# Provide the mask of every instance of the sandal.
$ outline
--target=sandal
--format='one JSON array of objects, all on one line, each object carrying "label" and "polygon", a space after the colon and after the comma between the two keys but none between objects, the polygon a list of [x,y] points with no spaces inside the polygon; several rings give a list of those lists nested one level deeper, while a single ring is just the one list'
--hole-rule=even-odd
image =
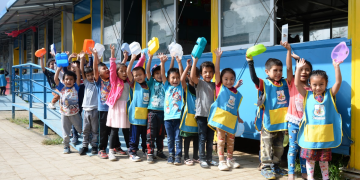
[{"label": "sandal", "polygon": [[185,159],[185,164],[189,166],[195,165],[194,164],[194,163],[191,159],[187,159],[186,161]]},{"label": "sandal", "polygon": [[195,163],[200,163],[200,159],[193,159],[192,161]]}]

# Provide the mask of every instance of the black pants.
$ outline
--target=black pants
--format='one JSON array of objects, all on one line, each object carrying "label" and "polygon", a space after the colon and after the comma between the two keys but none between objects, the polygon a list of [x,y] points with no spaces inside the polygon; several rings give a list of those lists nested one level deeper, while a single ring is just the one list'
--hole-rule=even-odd
[{"label": "black pants", "polygon": [[[200,160],[203,161],[212,161],[212,153],[213,149],[212,147],[214,136],[214,131],[210,128],[208,126],[207,117],[196,117],[196,119],[198,126],[199,144],[199,150]],[[206,149],[206,155],[205,152],[205,147]],[[205,145],[206,142],[206,147]]]},{"label": "black pants", "polygon": [[109,139],[109,149],[117,148],[121,146],[119,139],[119,128],[113,128],[111,127]]},{"label": "black pants", "polygon": [[[130,140],[129,139],[130,128],[122,128],[123,135],[125,140],[127,149],[129,149],[130,146],[129,143]],[[121,146],[121,143],[120,144]]]},{"label": "black pants", "polygon": [[[82,83],[79,87],[78,95],[79,109],[79,113],[81,117],[82,115],[82,107],[84,95],[85,87],[84,83],[83,85]],[[73,125],[72,127],[72,131],[74,136],[72,137],[78,138],[78,133],[74,127]]]},{"label": "black pants", "polygon": [[4,87],[0,87],[0,95],[5,95],[6,89],[5,85]]},{"label": "black pants", "polygon": [[164,111],[149,111],[148,115],[147,132],[147,142],[146,140],[147,148],[147,153],[150,154],[154,154],[155,142],[156,144],[157,150],[158,152],[162,152],[163,150],[163,140],[165,137],[164,117]]},{"label": "black pants", "polygon": [[199,158],[198,154],[199,150],[199,137],[197,136],[192,136],[188,137],[183,137],[184,139],[184,160],[189,159],[190,159],[189,155],[189,151],[190,145],[191,140],[193,140],[193,159],[198,160]]},{"label": "black pants", "polygon": [[99,111],[99,150],[106,150],[108,143],[108,136],[110,135],[111,131],[111,127],[107,127],[106,124],[108,112],[106,111]]}]

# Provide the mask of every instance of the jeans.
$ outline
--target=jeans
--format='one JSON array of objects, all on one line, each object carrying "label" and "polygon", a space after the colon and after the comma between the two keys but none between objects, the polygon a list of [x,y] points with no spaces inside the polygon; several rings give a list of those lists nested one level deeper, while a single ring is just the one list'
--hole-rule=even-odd
[{"label": "jeans", "polygon": [[297,143],[296,144],[297,135],[299,130],[299,126],[293,123],[290,123],[289,121],[288,125],[289,143],[289,148],[287,157],[288,163],[289,174],[294,174],[295,170],[295,162],[297,154],[299,154],[300,163],[301,167],[301,173],[306,173],[306,160],[300,157],[300,149],[301,149]]},{"label": "jeans", "polygon": [[145,152],[146,148],[146,126],[134,125],[131,124],[130,127],[130,133],[129,131],[130,137],[130,143],[129,141],[130,148],[130,152],[128,153],[135,154],[136,154],[136,151],[138,151],[139,140],[140,136],[142,140],[141,147],[142,145],[142,151]]},{"label": "jeans", "polygon": [[164,117],[164,111],[154,111],[150,110],[148,114],[147,133],[147,153],[150,154],[154,154],[155,142],[156,144],[157,150],[158,152],[163,150],[163,140],[165,137]]},{"label": "jeans", "polygon": [[[180,135],[180,128],[179,130],[180,123],[180,119],[173,119],[171,120],[165,120],[165,122],[164,123],[167,134],[168,140],[168,147],[169,155],[172,156],[176,155],[174,156],[182,157],[182,138]],[[175,150],[175,145],[176,147],[176,153]]]},{"label": "jeans", "polygon": [[[212,161],[212,153],[213,149],[212,147],[214,136],[214,131],[210,128],[209,128],[207,124],[208,124],[207,117],[196,117],[196,119],[198,126],[199,144],[199,149],[200,161]],[[206,149],[206,155],[205,152],[205,147]],[[206,142],[206,147],[205,145]]]}]

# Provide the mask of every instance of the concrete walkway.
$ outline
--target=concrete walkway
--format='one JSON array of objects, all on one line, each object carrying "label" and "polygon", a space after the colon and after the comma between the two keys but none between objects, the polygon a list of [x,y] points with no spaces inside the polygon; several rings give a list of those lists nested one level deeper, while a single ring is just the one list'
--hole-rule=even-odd
[{"label": "concrete walkway", "polygon": [[118,156],[118,161],[113,162],[101,159],[96,156],[81,156],[73,149],[71,154],[62,154],[63,150],[63,145],[47,146],[40,144],[45,137],[6,120],[2,117],[0,121],[0,179],[73,179],[197,179],[252,179],[250,180],[264,179],[261,175],[257,168],[258,164],[258,156],[244,153],[239,153],[235,156],[237,160],[242,166],[242,168],[224,172],[219,171],[217,167],[213,167],[210,169],[203,169],[197,164],[190,166],[183,165],[179,166],[169,165],[164,160],[151,164],[147,164],[145,158],[140,162],[131,162],[127,156]]}]

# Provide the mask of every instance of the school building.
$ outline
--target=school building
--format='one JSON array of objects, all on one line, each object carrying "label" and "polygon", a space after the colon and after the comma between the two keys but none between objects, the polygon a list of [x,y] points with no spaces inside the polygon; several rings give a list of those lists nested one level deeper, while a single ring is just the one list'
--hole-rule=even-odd
[{"label": "school building", "polygon": [[[174,41],[182,45],[184,53],[183,60],[183,66],[188,59],[198,37],[205,37],[207,41],[206,48],[199,62],[208,61],[215,61],[212,51],[220,46],[224,52],[221,61],[221,68],[229,67],[234,69],[237,75],[243,79],[244,83],[239,89],[244,97],[239,110],[241,118],[245,121],[245,131],[242,138],[259,139],[260,135],[255,129],[254,124],[256,113],[257,92],[250,77],[245,58],[246,49],[257,43],[264,44],[267,48],[266,52],[254,58],[256,72],[259,77],[266,78],[264,63],[269,58],[278,58],[284,63],[283,75],[286,76],[285,66],[286,50],[280,45],[282,25],[288,24],[289,38],[293,50],[296,54],[312,63],[314,69],[323,69],[329,74],[329,88],[335,81],[334,70],[330,54],[333,48],[339,43],[344,41],[350,50],[350,55],[341,65],[343,82],[336,98],[338,112],[342,115],[343,125],[343,138],[342,145],[332,151],[350,156],[349,170],[360,172],[360,131],[355,129],[360,129],[360,82],[355,79],[360,77],[360,0],[201,0],[10,0],[4,9],[0,9],[0,67],[10,70],[12,66],[28,63],[40,64],[34,55],[36,50],[44,47],[50,53],[50,45],[54,44],[58,52],[63,51],[78,52],[82,51],[84,39],[92,39],[97,43],[103,44],[106,48],[102,60],[106,63],[111,55],[109,45],[113,44],[117,47],[116,56],[119,61],[123,57],[120,48],[123,42],[130,43],[134,41],[139,42],[143,48],[147,48],[147,42],[153,37],[158,37],[160,44],[159,52],[169,53],[167,46]],[[160,64],[159,60],[155,58],[152,63]],[[49,59],[51,54],[47,53],[45,58]]]}]

